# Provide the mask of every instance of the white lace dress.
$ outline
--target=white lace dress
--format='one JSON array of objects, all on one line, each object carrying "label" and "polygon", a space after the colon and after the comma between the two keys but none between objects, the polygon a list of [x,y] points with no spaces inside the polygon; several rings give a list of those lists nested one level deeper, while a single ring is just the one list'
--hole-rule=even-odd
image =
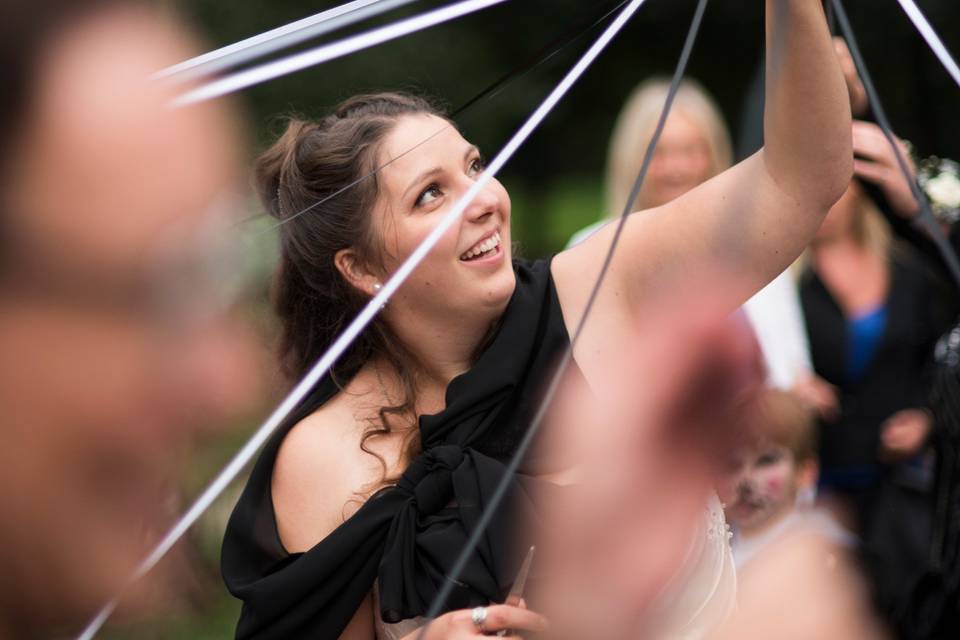
[{"label": "white lace dress", "polygon": [[705,509],[705,516],[702,528],[693,539],[690,550],[682,567],[660,595],[652,617],[656,620],[654,637],[665,640],[696,640],[706,637],[720,625],[735,609],[737,589],[735,565],[730,543],[732,535],[726,522],[721,503],[716,496],[711,496]]}]

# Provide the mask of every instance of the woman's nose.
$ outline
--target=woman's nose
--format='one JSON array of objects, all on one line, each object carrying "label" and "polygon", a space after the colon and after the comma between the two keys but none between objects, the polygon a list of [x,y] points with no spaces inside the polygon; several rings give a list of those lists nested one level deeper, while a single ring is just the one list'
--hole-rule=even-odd
[{"label": "woman's nose", "polygon": [[473,222],[480,222],[484,221],[496,213],[499,206],[499,201],[496,196],[490,188],[483,188],[467,207],[464,213],[465,218]]}]

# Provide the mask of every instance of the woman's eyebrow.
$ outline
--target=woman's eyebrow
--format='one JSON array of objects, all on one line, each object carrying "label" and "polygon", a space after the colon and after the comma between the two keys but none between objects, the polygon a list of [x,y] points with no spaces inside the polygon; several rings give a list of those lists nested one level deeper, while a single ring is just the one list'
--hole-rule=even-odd
[{"label": "woman's eyebrow", "polygon": [[442,168],[438,167],[433,168],[425,171],[417,176],[403,193],[402,198],[405,198],[409,192],[428,179],[443,172]]}]

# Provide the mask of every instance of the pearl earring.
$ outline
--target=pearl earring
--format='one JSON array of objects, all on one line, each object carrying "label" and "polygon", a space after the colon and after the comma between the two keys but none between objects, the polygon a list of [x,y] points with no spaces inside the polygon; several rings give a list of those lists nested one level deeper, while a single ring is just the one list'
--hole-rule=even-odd
[{"label": "pearl earring", "polygon": [[[379,282],[375,282],[373,285],[374,295],[378,294],[384,286]],[[385,303],[380,306],[381,310],[385,309],[386,305],[386,303]]]}]

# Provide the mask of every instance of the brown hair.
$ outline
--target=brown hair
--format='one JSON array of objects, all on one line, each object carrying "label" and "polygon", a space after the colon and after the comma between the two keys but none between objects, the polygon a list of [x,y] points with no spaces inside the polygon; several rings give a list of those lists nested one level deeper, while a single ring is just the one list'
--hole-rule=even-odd
[{"label": "brown hair", "polygon": [[757,435],[784,447],[791,451],[796,461],[800,462],[817,459],[817,442],[814,415],[794,393],[770,387],[759,394],[752,408],[755,412],[753,419],[756,420]]},{"label": "brown hair", "polygon": [[[379,193],[376,162],[380,145],[402,115],[428,114],[444,118],[442,111],[422,98],[397,92],[355,96],[340,104],[331,115],[317,122],[290,117],[285,133],[256,161],[256,178],[259,194],[268,212],[283,223],[280,227],[281,261],[274,280],[273,302],[282,327],[279,355],[286,374],[292,378],[301,378],[368,301],[368,295],[349,284],[333,262],[337,251],[351,247],[361,259],[377,264],[383,251],[370,215]],[[385,461],[365,447],[369,437],[390,433],[389,414],[416,425],[414,360],[383,319],[378,316],[337,362],[331,373],[340,389],[373,357],[382,357],[400,378],[404,396],[397,405],[381,407],[377,421],[363,434],[361,449],[378,457],[386,472]],[[407,460],[419,451],[419,430],[411,429],[403,449]]]}]

